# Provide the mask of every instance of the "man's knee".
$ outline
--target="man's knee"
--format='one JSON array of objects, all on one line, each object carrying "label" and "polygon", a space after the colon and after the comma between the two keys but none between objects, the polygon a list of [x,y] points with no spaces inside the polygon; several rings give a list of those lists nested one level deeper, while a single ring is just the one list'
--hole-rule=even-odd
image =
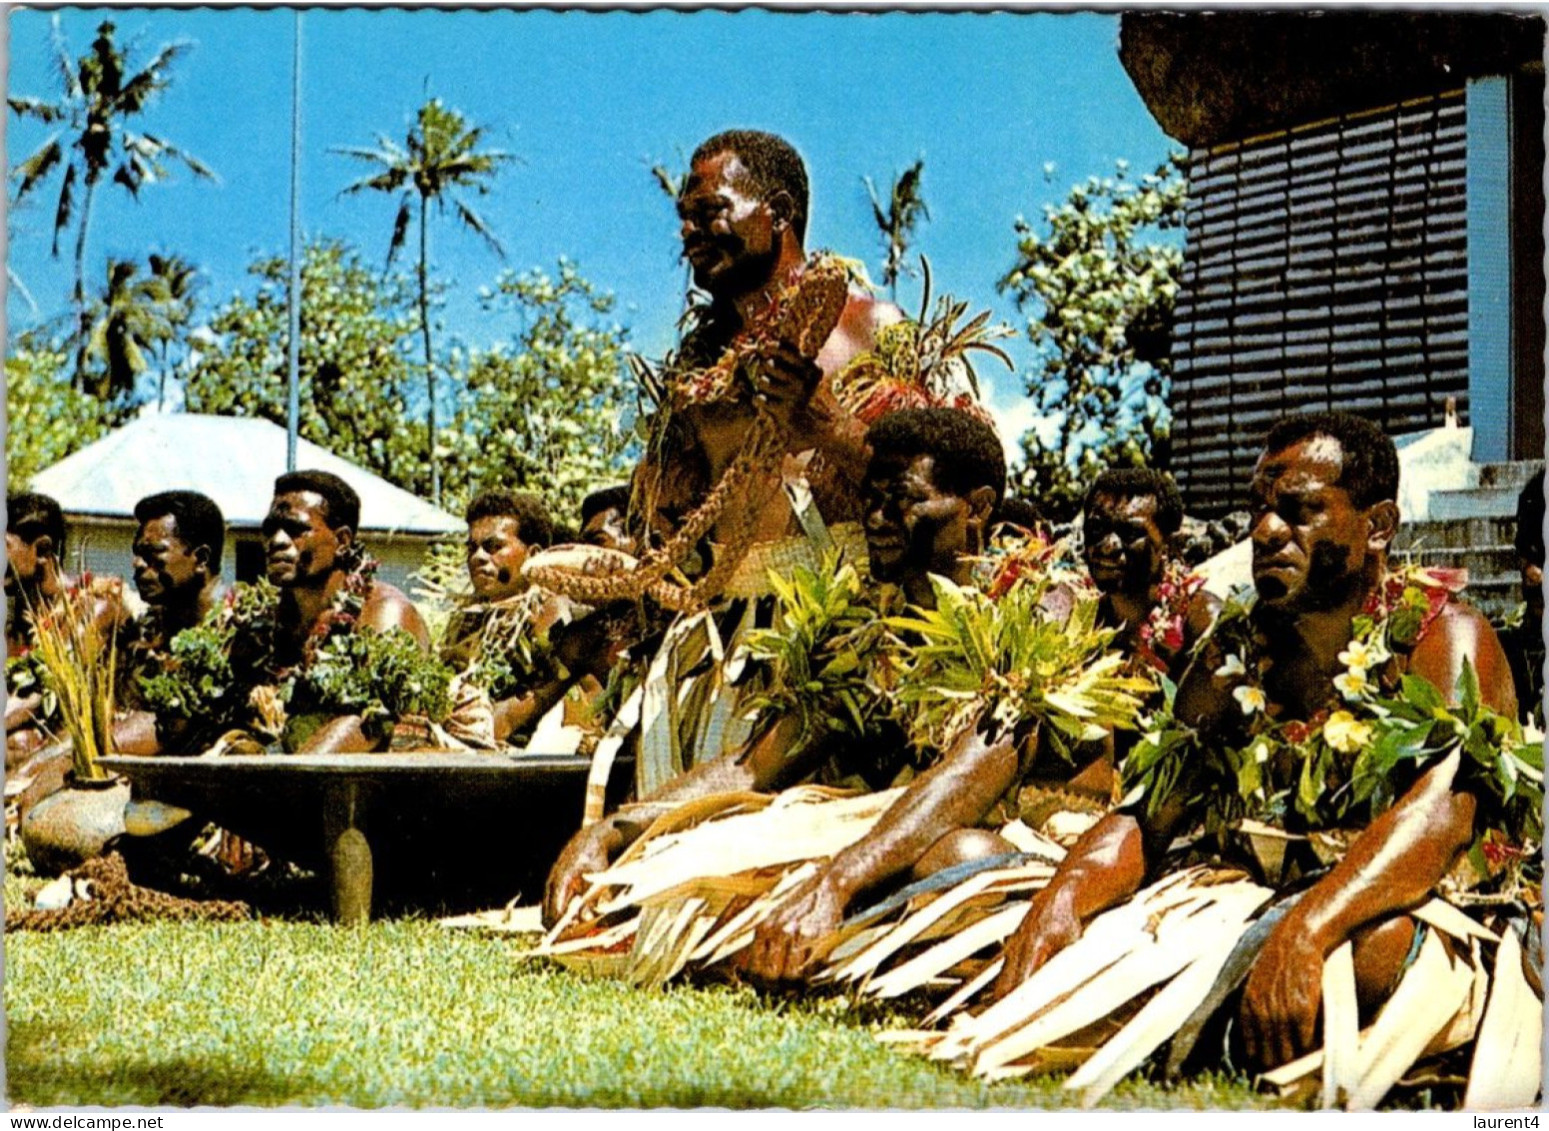
[{"label": "man's knee", "polygon": [[1352,938],[1352,953],[1358,1003],[1363,1019],[1371,1017],[1388,998],[1395,987],[1415,939],[1417,923],[1410,915],[1398,915],[1358,931]]},{"label": "man's knee", "polygon": [[970,861],[1016,852],[1016,847],[998,834],[982,829],[954,829],[936,841],[920,858],[911,870],[911,879],[919,880],[950,867]]}]

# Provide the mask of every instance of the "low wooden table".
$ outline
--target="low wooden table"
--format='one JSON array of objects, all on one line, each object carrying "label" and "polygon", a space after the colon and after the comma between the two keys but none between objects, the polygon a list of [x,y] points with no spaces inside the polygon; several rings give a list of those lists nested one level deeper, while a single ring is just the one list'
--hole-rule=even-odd
[{"label": "low wooden table", "polygon": [[[590,761],[589,757],[429,751],[383,754],[196,757],[107,757],[100,764],[130,779],[134,796],[184,807],[283,858],[326,873],[334,918],[345,923],[366,922],[384,885],[417,880],[433,891],[501,892],[501,902],[519,892],[529,902],[541,897],[541,880],[567,839],[579,828]],[[632,759],[619,759],[609,782],[610,804],[622,800],[632,779]]]}]

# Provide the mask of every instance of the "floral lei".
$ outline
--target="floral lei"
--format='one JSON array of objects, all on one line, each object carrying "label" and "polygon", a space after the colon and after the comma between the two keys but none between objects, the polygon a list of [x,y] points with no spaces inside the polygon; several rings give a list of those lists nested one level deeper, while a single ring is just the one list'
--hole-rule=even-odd
[{"label": "floral lei", "polygon": [[1191,572],[1181,559],[1167,558],[1158,588],[1158,601],[1145,623],[1139,626],[1136,653],[1140,661],[1161,672],[1167,672],[1170,666],[1165,656],[1176,656],[1184,647],[1188,613],[1195,595],[1204,585],[1204,577]]},{"label": "floral lei", "polygon": [[1262,680],[1270,665],[1264,641],[1251,616],[1255,601],[1251,589],[1227,602],[1208,640],[1222,661],[1211,673],[1219,685],[1227,685],[1247,725],[1246,739],[1235,747],[1199,741],[1200,735],[1173,720],[1171,696],[1123,767],[1128,789],[1142,788],[1151,812],[1177,790],[1188,787],[1212,832],[1247,816],[1283,827],[1315,830],[1362,825],[1391,805],[1422,772],[1455,751],[1463,751],[1458,781],[1485,801],[1497,834],[1485,838],[1485,854],[1518,856],[1542,839],[1542,749],[1522,740],[1521,727],[1480,702],[1477,675],[1467,663],[1456,691],[1458,706],[1448,706],[1446,696],[1422,676],[1400,673],[1394,658],[1411,652],[1461,585],[1461,574],[1411,566],[1390,574],[1353,622],[1351,639],[1338,658],[1345,668],[1331,680],[1337,703],[1299,721],[1272,718]]}]

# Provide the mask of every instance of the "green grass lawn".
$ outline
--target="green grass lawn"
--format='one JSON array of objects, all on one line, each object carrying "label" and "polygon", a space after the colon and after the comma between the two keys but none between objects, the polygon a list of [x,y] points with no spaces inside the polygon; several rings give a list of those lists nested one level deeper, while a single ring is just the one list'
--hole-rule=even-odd
[{"label": "green grass lawn", "polygon": [[[737,986],[680,986],[656,993],[578,976],[520,953],[529,939],[449,931],[425,920],[404,919],[352,930],[314,922],[125,925],[5,936],[8,1099],[30,1105],[225,1105],[727,1107],[1040,1107],[1068,1105],[1057,1080],[987,1084],[884,1046],[872,1033],[908,1024],[918,1011],[853,1010],[837,997],[771,998]],[[1242,1081],[1204,1080],[1169,1090],[1132,1079],[1107,1100],[1114,1107],[1270,1107]],[[9,875],[5,894],[10,907],[35,882]]]}]

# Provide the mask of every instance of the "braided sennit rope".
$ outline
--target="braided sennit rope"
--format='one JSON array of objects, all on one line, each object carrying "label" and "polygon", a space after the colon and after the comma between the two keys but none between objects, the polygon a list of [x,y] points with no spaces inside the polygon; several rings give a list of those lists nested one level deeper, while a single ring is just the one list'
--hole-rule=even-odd
[{"label": "braided sennit rope", "polygon": [[129,879],[122,854],[115,852],[106,857],[90,860],[66,874],[73,880],[85,880],[92,884],[91,899],[73,901],[61,909],[12,912],[5,915],[5,930],[55,931],[83,926],[130,922],[171,921],[244,921],[252,918],[251,908],[245,903],[235,901],[187,899],[135,885]]},{"label": "braided sennit rope", "polygon": [[[688,515],[665,546],[645,554],[636,570],[600,578],[559,566],[536,566],[529,571],[530,579],[550,590],[590,603],[640,599],[645,594],[677,612],[701,607],[717,594],[752,544],[755,522],[745,520],[723,543],[709,572],[686,588],[666,580],[668,574],[685,560],[722,515],[728,502],[773,472],[789,440],[789,431],[774,422],[761,405],[738,454],[705,500]],[[761,331],[735,351],[735,362],[756,364],[766,352],[786,342],[809,360],[816,357],[840,320],[848,297],[848,274],[843,265],[828,257],[818,257],[776,308],[773,327]],[[772,491],[758,491],[742,509],[745,519],[754,519]]]}]

